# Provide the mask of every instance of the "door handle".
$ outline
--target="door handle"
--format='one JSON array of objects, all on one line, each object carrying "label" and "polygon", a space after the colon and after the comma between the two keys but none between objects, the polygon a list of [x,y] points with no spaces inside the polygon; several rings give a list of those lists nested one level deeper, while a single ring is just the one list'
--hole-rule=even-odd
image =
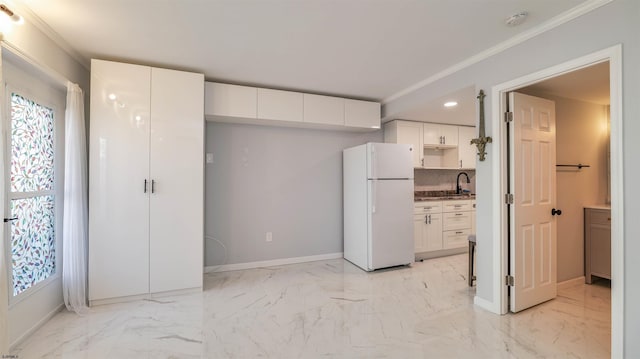
[{"label": "door handle", "polygon": [[3,221],[4,223],[11,222],[19,219],[17,218],[19,217],[14,217],[10,218],[4,218]]},{"label": "door handle", "polygon": [[551,211],[551,215],[553,216],[558,215],[558,216],[562,214],[562,211],[558,209],[558,210],[554,208]]}]

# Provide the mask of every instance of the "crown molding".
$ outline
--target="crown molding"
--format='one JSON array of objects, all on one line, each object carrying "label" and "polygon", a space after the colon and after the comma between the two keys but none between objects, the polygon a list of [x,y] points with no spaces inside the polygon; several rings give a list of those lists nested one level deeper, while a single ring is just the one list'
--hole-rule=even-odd
[{"label": "crown molding", "polygon": [[557,27],[565,23],[590,12],[613,1],[614,0],[588,0],[583,3],[552,18],[544,22],[539,25],[510,38],[500,43],[447,68],[382,100],[382,105],[387,104],[401,97],[405,96],[441,79],[489,58],[510,48],[520,44],[532,38]]},{"label": "crown molding", "polygon": [[50,39],[65,52],[86,69],[90,71],[90,61],[84,57],[62,37],[45,22],[25,4],[19,1],[4,1],[12,8],[28,22],[34,26]]}]

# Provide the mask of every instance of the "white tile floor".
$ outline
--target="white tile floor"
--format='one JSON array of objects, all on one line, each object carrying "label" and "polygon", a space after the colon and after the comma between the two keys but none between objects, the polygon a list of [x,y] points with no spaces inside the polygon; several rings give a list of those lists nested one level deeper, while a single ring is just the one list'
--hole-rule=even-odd
[{"label": "white tile floor", "polygon": [[413,267],[367,273],[342,260],[332,260],[268,268],[205,275],[205,292],[198,294],[95,307],[84,317],[62,311],[11,353],[21,358],[244,358],[269,357],[276,358],[315,358],[319,357],[362,358],[608,358],[610,353],[610,289],[605,285],[580,285],[561,291],[556,299],[514,315],[497,316],[473,306],[474,290],[466,285],[466,254],[414,263]]}]

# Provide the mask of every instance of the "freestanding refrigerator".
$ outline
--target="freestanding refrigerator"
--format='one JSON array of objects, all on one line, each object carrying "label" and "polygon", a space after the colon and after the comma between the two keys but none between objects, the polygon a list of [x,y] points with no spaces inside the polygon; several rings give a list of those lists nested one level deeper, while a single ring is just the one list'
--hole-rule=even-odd
[{"label": "freestanding refrigerator", "polygon": [[344,243],[344,258],[366,271],[412,263],[415,259],[413,237],[413,173],[412,154],[413,148],[408,144],[368,143],[343,150]]}]

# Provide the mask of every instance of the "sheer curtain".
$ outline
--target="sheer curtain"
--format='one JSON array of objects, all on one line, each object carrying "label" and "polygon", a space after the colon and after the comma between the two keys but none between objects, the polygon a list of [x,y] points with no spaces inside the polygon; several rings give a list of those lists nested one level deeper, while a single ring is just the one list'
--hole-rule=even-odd
[{"label": "sheer curtain", "polygon": [[63,236],[63,262],[62,276],[64,301],[67,309],[80,313],[87,309],[87,240],[88,208],[86,136],[85,130],[83,93],[78,85],[68,82],[65,118],[65,170],[64,199]]}]

